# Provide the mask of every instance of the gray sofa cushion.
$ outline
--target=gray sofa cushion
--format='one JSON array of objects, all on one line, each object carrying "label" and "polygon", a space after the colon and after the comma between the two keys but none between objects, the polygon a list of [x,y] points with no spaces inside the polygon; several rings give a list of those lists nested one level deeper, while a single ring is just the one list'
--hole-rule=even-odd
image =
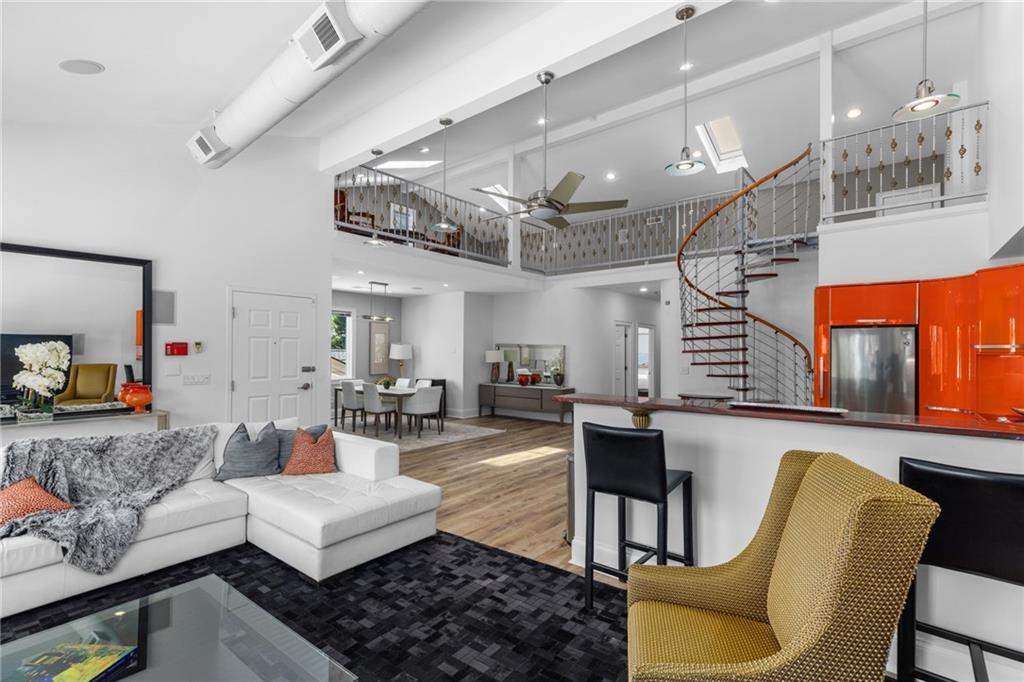
[{"label": "gray sofa cushion", "polygon": [[255,440],[251,440],[244,423],[238,426],[227,442],[224,452],[224,461],[213,480],[224,481],[237,478],[272,475],[280,473],[281,468],[278,462],[279,442],[276,428],[272,422],[262,428]]},{"label": "gray sofa cushion", "polygon": [[[291,456],[294,443],[295,429],[278,429],[277,433],[279,445],[278,454],[279,469],[283,471]],[[321,424],[302,429],[316,439],[320,438],[328,428],[328,424]]]}]

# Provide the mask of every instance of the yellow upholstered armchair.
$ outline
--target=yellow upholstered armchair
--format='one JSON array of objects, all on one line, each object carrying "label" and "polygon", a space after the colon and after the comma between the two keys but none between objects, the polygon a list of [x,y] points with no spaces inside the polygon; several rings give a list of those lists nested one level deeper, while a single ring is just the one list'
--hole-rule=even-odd
[{"label": "yellow upholstered armchair", "polygon": [[117,366],[111,363],[99,363],[95,364],[73,364],[70,369],[69,379],[66,389],[61,393],[54,396],[54,405],[83,405],[110,402],[115,399],[115,386]]},{"label": "yellow upholstered armchair", "polygon": [[927,498],[834,454],[792,451],[783,457],[765,515],[751,543],[732,561],[713,567],[631,566],[628,583],[628,643],[630,679],[634,681],[882,682],[888,649],[918,561],[939,508]]}]

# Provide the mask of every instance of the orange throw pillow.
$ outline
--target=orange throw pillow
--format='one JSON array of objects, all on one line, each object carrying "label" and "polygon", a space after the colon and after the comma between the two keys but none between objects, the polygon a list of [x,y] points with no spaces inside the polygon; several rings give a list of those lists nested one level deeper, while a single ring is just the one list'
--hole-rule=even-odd
[{"label": "orange throw pillow", "polygon": [[43,511],[63,511],[73,509],[72,505],[59,498],[54,496],[41,487],[33,476],[21,480],[0,491],[0,526],[12,520]]},{"label": "orange throw pillow", "polygon": [[330,473],[337,472],[333,436],[333,432],[328,428],[318,439],[302,429],[295,431],[291,456],[282,473],[286,475],[296,475]]}]

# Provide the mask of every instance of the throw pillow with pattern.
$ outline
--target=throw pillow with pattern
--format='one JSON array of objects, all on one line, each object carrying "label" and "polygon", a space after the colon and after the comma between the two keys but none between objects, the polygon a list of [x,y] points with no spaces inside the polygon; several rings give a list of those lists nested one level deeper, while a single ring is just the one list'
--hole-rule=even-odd
[{"label": "throw pillow with pattern", "polygon": [[[279,444],[279,466],[282,471],[286,467],[292,453],[294,442],[294,437],[297,429],[277,429]],[[309,427],[304,429],[300,429],[311,435],[318,440],[328,428],[328,424],[322,424]]]},{"label": "throw pillow with pattern", "polygon": [[222,481],[238,478],[272,475],[280,473],[278,461],[279,442],[275,426],[271,421],[261,429],[255,440],[251,439],[245,424],[241,423],[230,437],[225,447],[223,464],[213,480]]},{"label": "throw pillow with pattern", "polygon": [[41,487],[34,477],[29,477],[14,483],[0,491],[0,526],[6,525],[9,521],[43,511],[51,511],[58,512],[72,509],[73,505],[51,494]]},{"label": "throw pillow with pattern", "polygon": [[295,433],[293,449],[287,465],[282,473],[286,475],[294,475],[332,473],[337,471],[333,437],[333,432],[328,429],[318,439],[304,431],[300,430]]}]

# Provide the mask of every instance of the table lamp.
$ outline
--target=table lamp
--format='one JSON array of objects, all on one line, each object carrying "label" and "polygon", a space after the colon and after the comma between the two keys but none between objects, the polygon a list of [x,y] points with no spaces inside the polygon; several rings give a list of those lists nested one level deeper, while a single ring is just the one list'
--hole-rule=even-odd
[{"label": "table lamp", "polygon": [[390,347],[389,359],[400,361],[399,362],[399,375],[402,376],[404,367],[404,361],[412,358],[412,348],[411,344],[396,344],[392,343]]},{"label": "table lamp", "polygon": [[491,363],[491,383],[498,383],[500,376],[500,365],[504,359],[504,353],[499,350],[487,350],[485,353],[485,362]]}]

